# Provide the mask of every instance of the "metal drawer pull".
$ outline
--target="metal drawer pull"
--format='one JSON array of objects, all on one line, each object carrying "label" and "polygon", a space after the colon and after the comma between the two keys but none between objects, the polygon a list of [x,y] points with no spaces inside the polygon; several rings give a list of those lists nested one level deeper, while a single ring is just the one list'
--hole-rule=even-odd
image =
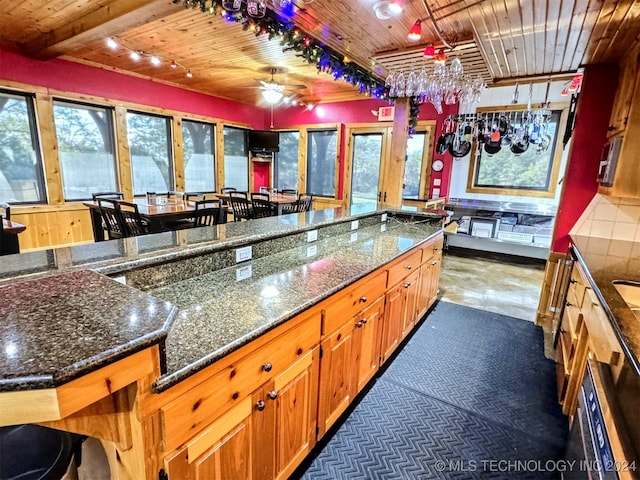
[{"label": "metal drawer pull", "polygon": [[362,328],[363,324],[363,322],[361,321],[359,321],[354,325],[358,328]]},{"label": "metal drawer pull", "polygon": [[270,363],[266,363],[262,366],[262,370],[265,372],[270,372],[272,369],[272,364]]},{"label": "metal drawer pull", "polygon": [[360,321],[364,324],[366,324],[368,320],[367,318],[364,318]]},{"label": "metal drawer pull", "polygon": [[271,391],[268,393],[268,397],[272,400],[278,399],[277,398],[278,396],[276,391]]},{"label": "metal drawer pull", "polygon": [[258,411],[262,411],[265,409],[266,405],[264,401],[262,400],[258,400],[256,403],[255,407]]},{"label": "metal drawer pull", "polygon": [[366,296],[362,296],[360,299],[360,302],[363,303],[367,302],[367,298]]},{"label": "metal drawer pull", "polygon": [[411,265],[407,265],[406,268],[406,269],[411,270],[412,268],[412,266]]}]

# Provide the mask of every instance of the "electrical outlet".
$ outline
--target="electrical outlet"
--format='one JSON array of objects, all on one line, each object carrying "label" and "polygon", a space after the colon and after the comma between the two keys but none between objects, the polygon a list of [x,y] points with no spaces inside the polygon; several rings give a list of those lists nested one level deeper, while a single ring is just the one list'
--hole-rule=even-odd
[{"label": "electrical outlet", "polygon": [[438,187],[441,185],[441,179],[437,178],[436,177],[433,181],[433,186]]},{"label": "electrical outlet", "polygon": [[317,247],[316,245],[312,245],[307,247],[307,258],[315,256],[317,253]]},{"label": "electrical outlet", "polygon": [[383,213],[381,216],[381,222],[383,223],[387,221],[387,213]]},{"label": "electrical outlet", "polygon": [[351,236],[350,241],[353,242],[357,241],[358,237],[358,233],[356,232],[352,233]]},{"label": "electrical outlet", "polygon": [[236,249],[236,263],[239,263],[244,261],[251,260],[252,256],[252,246],[248,246]]},{"label": "electrical outlet", "polygon": [[236,269],[236,279],[237,281],[241,281],[251,277],[252,275],[252,265],[247,265]]},{"label": "electrical outlet", "polygon": [[316,230],[312,230],[307,232],[307,242],[312,242],[317,240],[318,235],[318,231]]},{"label": "electrical outlet", "polygon": [[381,232],[385,232],[386,230],[386,224],[382,224],[380,230]]},{"label": "electrical outlet", "polygon": [[355,230],[358,229],[359,225],[359,221],[357,220],[353,220],[351,223],[351,230]]},{"label": "electrical outlet", "polygon": [[126,277],[123,275],[119,275],[121,276],[113,277],[112,278],[112,279],[122,284],[126,285]]}]

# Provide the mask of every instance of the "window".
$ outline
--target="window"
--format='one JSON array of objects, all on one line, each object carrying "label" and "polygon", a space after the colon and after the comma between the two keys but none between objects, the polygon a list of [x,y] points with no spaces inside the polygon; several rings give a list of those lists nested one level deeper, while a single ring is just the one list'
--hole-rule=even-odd
[{"label": "window", "polygon": [[0,145],[0,199],[4,202],[20,203],[31,202],[46,202],[46,197],[40,150],[38,140],[32,96],[12,93],[0,90]]},{"label": "window", "polygon": [[183,136],[183,143],[185,178],[185,191],[198,192],[212,192],[216,190],[215,173],[214,138],[214,125],[196,121],[184,120],[182,124]]},{"label": "window", "polygon": [[113,131],[112,110],[105,108],[71,103],[55,100],[53,104],[54,112],[54,121],[58,145],[64,196],[65,200],[75,200],[90,199],[93,192],[118,191],[117,184],[115,146]]},{"label": "window", "polygon": [[298,161],[299,131],[291,131],[289,132],[279,132],[280,142],[279,151],[275,156],[274,169],[275,185],[277,189],[291,188],[298,189],[299,166]]},{"label": "window", "polygon": [[233,187],[240,191],[248,191],[248,159],[246,137],[246,130],[238,128],[225,126],[223,129],[224,141],[224,187]]},{"label": "window", "polygon": [[172,144],[169,118],[139,113],[127,112],[127,118],[129,147],[131,154],[131,164],[134,195],[144,195],[147,191],[158,192],[173,190],[173,185]]},{"label": "window", "polygon": [[554,168],[555,148],[561,111],[556,109],[543,121],[527,121],[527,112],[512,112],[510,116],[502,117],[508,126],[500,144],[496,145],[487,144],[475,149],[475,160],[470,171],[470,186],[468,190],[472,192],[503,193],[509,190],[514,194],[551,196],[555,193]]},{"label": "window", "polygon": [[406,150],[406,159],[403,186],[403,198],[416,199],[421,197],[420,187],[422,179],[421,176],[423,171],[422,167],[423,163],[426,132],[417,132],[407,139]]},{"label": "window", "polygon": [[337,130],[331,130],[309,131],[307,145],[307,193],[320,196],[335,197],[335,181],[337,146]]}]

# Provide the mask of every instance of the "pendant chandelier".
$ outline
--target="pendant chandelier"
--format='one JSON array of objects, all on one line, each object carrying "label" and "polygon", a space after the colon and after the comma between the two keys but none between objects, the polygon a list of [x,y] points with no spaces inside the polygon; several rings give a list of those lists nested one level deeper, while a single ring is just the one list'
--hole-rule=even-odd
[{"label": "pendant chandelier", "polygon": [[465,75],[463,67],[459,58],[455,57],[448,66],[442,58],[433,62],[433,71],[428,74],[426,64],[418,71],[411,69],[408,74],[403,71],[389,74],[386,79],[385,84],[390,98],[415,97],[419,103],[431,102],[439,115],[443,112],[443,104],[450,105],[459,103],[461,111],[465,111],[470,105],[478,102],[482,91],[488,87],[480,75],[473,79],[470,75]]}]

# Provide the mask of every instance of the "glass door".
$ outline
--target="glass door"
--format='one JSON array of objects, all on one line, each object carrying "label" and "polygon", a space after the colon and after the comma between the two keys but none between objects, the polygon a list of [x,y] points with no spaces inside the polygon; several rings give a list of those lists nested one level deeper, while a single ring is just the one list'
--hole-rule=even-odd
[{"label": "glass door", "polygon": [[350,204],[369,204],[375,207],[379,199],[379,194],[382,190],[380,186],[381,176],[381,167],[386,150],[386,129],[379,129],[375,132],[370,129],[361,129],[362,131],[353,130],[351,138],[351,173]]}]

